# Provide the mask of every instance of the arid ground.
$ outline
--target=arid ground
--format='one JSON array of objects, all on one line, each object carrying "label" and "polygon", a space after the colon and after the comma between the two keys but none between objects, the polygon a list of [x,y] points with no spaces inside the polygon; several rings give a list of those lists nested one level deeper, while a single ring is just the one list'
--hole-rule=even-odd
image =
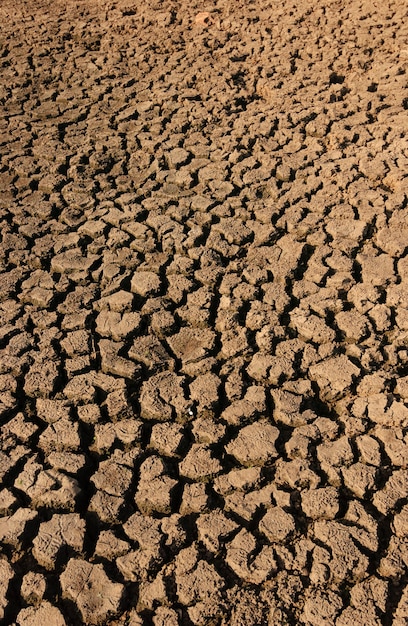
[{"label": "arid ground", "polygon": [[408,20],[405,0],[216,0],[208,4],[184,0],[1,0],[0,9],[0,348],[0,622],[22,626],[104,625],[133,626],[404,626],[408,625],[408,195]]}]

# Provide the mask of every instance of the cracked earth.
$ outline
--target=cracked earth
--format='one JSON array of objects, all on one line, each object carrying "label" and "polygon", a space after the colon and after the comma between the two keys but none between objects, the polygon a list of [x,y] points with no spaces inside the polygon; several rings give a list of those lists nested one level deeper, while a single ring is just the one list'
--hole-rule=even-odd
[{"label": "cracked earth", "polygon": [[209,6],[187,0],[136,2],[129,0],[3,0],[1,4],[0,59],[0,342],[0,620],[6,625],[225,626],[405,626],[408,622],[408,288],[407,113],[408,28],[404,1],[322,0],[272,2],[215,0]]}]

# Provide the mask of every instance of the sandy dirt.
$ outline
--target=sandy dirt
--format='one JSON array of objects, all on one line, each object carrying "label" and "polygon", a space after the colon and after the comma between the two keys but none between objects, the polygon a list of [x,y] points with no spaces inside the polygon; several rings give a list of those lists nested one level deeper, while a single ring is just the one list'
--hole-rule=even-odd
[{"label": "sandy dirt", "polygon": [[22,626],[114,625],[119,626],[406,626],[408,622],[408,203],[407,199],[408,145],[408,21],[403,0],[213,1],[159,0],[2,0],[0,8],[0,417],[0,622]]}]

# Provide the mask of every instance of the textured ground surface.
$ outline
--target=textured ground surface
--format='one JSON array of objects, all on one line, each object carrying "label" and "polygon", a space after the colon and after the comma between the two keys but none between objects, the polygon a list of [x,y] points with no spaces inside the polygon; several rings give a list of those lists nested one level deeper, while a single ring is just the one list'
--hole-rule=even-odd
[{"label": "textured ground surface", "polygon": [[179,625],[250,626],[404,626],[408,619],[408,470],[408,211],[406,191],[408,34],[405,2],[324,0],[269,2],[216,0],[210,5],[183,1],[2,1],[0,9],[0,209],[1,213],[0,276],[0,384],[1,440],[0,463],[0,621],[21,626],[97,624],[171,626]]}]

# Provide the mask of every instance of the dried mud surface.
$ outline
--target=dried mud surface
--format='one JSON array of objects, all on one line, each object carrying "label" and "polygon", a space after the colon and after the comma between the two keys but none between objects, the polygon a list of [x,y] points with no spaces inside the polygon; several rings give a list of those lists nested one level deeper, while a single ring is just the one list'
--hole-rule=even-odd
[{"label": "dried mud surface", "polygon": [[17,626],[99,624],[165,626],[185,625],[244,626],[402,626],[408,624],[408,480],[407,467],[408,387],[408,303],[407,108],[408,35],[404,1],[233,2],[135,1],[2,0],[0,10],[1,113],[0,376],[1,447],[0,452],[0,621]]}]

